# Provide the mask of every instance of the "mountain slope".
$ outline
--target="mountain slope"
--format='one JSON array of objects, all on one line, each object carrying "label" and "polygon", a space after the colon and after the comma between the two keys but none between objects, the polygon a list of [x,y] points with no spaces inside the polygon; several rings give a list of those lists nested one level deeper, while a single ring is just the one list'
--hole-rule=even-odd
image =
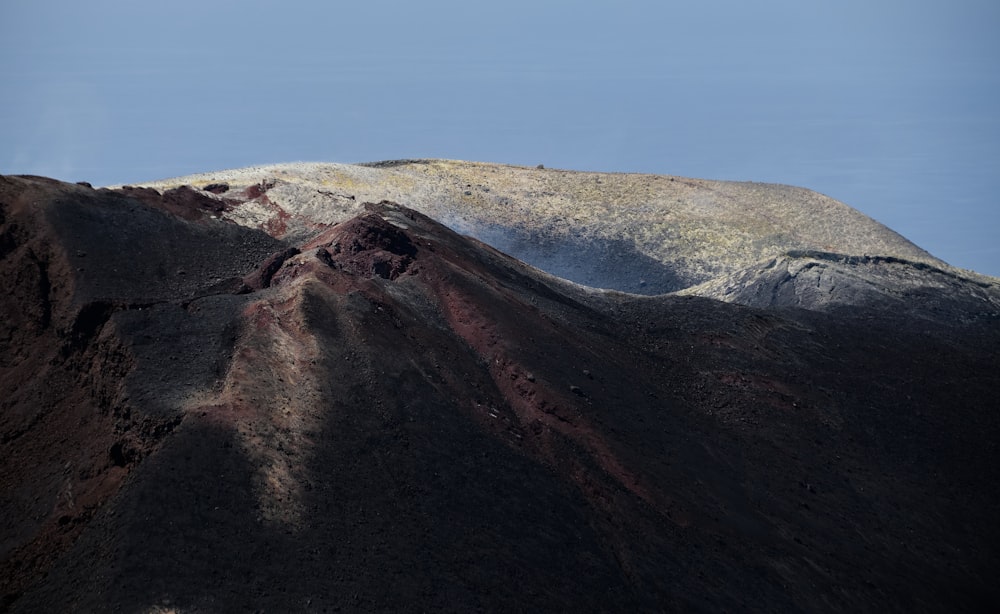
[{"label": "mountain slope", "polygon": [[[999,605],[996,442],[1000,429],[1000,328],[989,288],[946,306],[953,317],[921,317],[851,297],[848,309],[787,309],[787,303],[751,307],[695,296],[640,296],[586,288],[546,274],[399,204],[345,204],[343,214],[278,199],[285,214],[253,217],[279,187],[266,182],[238,197],[188,188],[99,190],[37,178],[0,177],[0,277],[6,285],[0,341],[3,534],[0,538],[4,604],[11,611],[428,610],[891,610],[992,609]],[[946,267],[900,243],[908,268],[938,279]],[[746,263],[721,259],[732,273]],[[344,216],[332,225],[319,215]]]}]

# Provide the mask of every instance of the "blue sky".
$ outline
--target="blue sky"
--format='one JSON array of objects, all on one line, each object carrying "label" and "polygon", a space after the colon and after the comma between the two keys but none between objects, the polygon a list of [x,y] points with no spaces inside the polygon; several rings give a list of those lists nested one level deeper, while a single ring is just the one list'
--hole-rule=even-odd
[{"label": "blue sky", "polygon": [[468,2],[429,0],[425,2],[177,1],[169,3],[117,0],[3,0],[0,20],[0,173],[31,173],[101,184],[136,182],[217,169],[296,160],[350,162],[409,157],[439,157],[590,170],[644,172],[796,184],[828,194],[885,223],[949,263],[1000,277],[1000,4],[994,0],[910,0],[629,2]]}]

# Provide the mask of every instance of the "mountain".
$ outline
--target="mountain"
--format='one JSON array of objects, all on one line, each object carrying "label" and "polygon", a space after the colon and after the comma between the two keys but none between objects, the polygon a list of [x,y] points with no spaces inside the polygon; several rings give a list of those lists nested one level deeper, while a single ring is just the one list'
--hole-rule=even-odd
[{"label": "mountain", "polygon": [[410,160],[358,165],[332,164],[285,164],[196,175],[143,185],[163,191],[185,186],[227,188],[219,197],[241,203],[229,216],[242,224],[268,228],[269,233],[296,241],[306,240],[317,225],[335,223],[356,214],[363,202],[395,201],[417,209],[463,234],[473,236],[529,264],[580,284],[643,294],[658,294],[675,291],[756,265],[786,251],[811,249],[846,254],[891,256],[938,266],[942,263],[892,231],[843,204],[805,189],[765,184],[712,181],[639,174],[592,173],[440,160]]},{"label": "mountain", "polygon": [[949,266],[848,206],[800,188],[651,176],[603,174],[446,161],[404,161],[362,165],[293,164],[220,172],[109,190],[20,175],[0,178],[0,277],[8,291],[0,305],[0,515],[0,592],[5,610],[159,612],[384,610],[867,611],[992,610],[999,606],[996,443],[1000,434],[1000,280]]}]

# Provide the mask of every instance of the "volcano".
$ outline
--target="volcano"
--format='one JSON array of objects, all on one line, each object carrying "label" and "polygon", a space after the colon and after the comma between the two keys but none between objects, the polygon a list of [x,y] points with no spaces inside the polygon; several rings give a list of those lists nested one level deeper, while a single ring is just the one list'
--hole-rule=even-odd
[{"label": "volcano", "polygon": [[219,172],[107,189],[31,176],[0,176],[0,461],[0,596],[4,611],[213,612],[240,611],[995,611],[1000,608],[1000,542],[997,445],[1000,435],[1000,280],[950,266],[844,204],[800,188],[659,176],[588,173],[450,161],[414,160],[359,165],[291,164]]}]

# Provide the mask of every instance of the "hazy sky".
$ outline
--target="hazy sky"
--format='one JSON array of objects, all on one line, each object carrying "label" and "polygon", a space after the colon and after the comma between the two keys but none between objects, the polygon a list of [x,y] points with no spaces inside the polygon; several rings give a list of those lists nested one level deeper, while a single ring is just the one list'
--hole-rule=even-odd
[{"label": "hazy sky", "polygon": [[281,1],[1,0],[0,19],[0,173],[31,173],[100,184],[137,182],[223,168],[296,160],[350,162],[413,157],[453,158],[589,170],[644,172],[785,183],[812,188],[854,206],[956,266],[1000,276],[1000,4],[995,0],[701,0],[694,2],[445,1]]}]

